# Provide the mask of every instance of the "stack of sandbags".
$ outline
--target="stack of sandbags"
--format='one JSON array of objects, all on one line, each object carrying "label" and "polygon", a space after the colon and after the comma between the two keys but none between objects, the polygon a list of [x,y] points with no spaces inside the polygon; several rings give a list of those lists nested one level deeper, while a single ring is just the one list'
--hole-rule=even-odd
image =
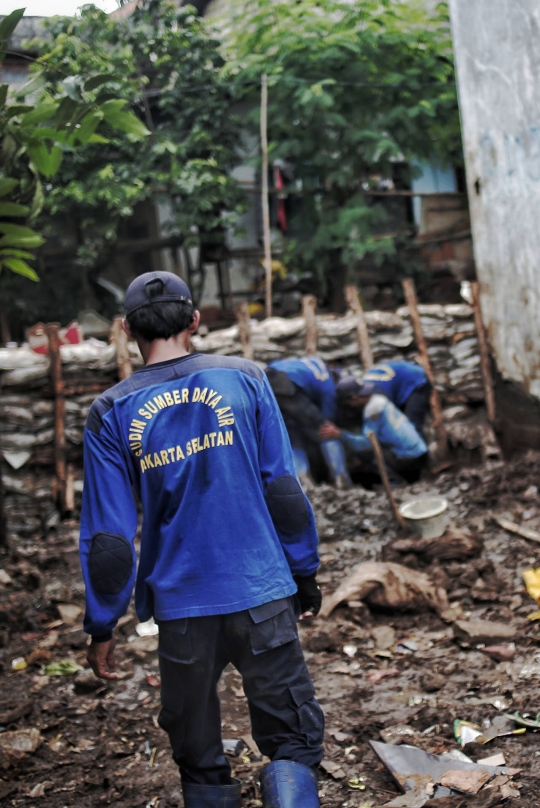
[{"label": "stack of sandbags", "polygon": [[[0,451],[7,462],[14,470],[20,468],[29,462],[48,464],[53,462],[54,418],[54,401],[50,382],[48,357],[34,352],[26,347],[0,349]],[[89,408],[96,396],[117,382],[116,347],[97,340],[88,340],[77,345],[65,345],[60,348],[65,395],[65,432],[69,459],[79,457],[82,440],[83,428]],[[133,365],[140,366],[143,362],[134,344],[130,346]]]}]

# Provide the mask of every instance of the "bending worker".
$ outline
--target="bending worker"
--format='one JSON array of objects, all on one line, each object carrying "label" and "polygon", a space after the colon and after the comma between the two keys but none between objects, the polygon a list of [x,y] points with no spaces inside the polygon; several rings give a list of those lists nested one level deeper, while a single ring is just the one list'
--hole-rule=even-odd
[{"label": "bending worker", "polygon": [[362,375],[362,382],[374,385],[373,391],[381,393],[403,412],[415,427],[422,438],[424,437],[424,421],[430,407],[430,398],[432,386],[424,369],[414,362],[400,361],[377,364]]},{"label": "bending worker", "polygon": [[385,396],[375,393],[368,396],[365,385],[360,384],[351,376],[340,381],[337,387],[337,394],[349,410],[357,409],[363,413],[363,426],[359,434],[340,429],[330,422],[325,423],[320,431],[321,439],[338,439],[351,452],[370,465],[373,458],[373,451],[368,435],[370,431],[374,432],[380,442],[387,465],[409,483],[417,481],[428,460],[428,449],[425,442],[409,419]]},{"label": "bending worker", "polygon": [[[263,372],[254,363],[242,359],[188,353],[190,338],[200,323],[187,285],[173,273],[153,272],[136,277],[126,292],[126,332],[137,341],[146,366],[101,395],[91,406],[85,430],[85,470],[80,549],[86,592],[85,630],[93,638],[86,658],[97,676],[114,679],[114,627],[127,610],[134,585],[137,615],[142,622],[153,616],[158,623],[162,708],[158,723],[168,734],[175,762],[180,768],[185,808],[240,808],[241,784],[233,778],[222,746],[218,680],[229,662],[241,673],[250,710],[253,736],[263,754],[272,760],[260,774],[264,808],[318,808],[316,768],[322,757],[323,718],[299,643],[295,620],[317,615],[322,600],[315,576],[319,563],[313,511],[297,480],[289,441],[277,404]],[[141,503],[143,516],[138,569],[134,545],[137,528],[137,512],[133,490]]]},{"label": "bending worker", "polygon": [[338,487],[347,487],[351,483],[346,464],[345,454],[340,443],[334,440],[320,440],[319,430],[325,421],[335,420],[336,410],[336,390],[331,371],[319,357],[307,356],[299,359],[284,359],[271,362],[266,372],[283,416],[292,446],[296,472],[304,486],[312,481],[310,470],[309,452],[319,446],[332,480]]}]

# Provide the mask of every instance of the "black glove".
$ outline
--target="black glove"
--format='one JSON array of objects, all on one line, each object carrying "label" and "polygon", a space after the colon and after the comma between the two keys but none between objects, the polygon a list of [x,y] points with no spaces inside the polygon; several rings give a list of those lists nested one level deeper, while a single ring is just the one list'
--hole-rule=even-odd
[{"label": "black glove", "polygon": [[316,580],[316,574],[307,577],[293,576],[294,580],[298,587],[297,596],[299,600],[302,613],[310,611],[315,616],[319,613],[322,603],[322,594]]}]

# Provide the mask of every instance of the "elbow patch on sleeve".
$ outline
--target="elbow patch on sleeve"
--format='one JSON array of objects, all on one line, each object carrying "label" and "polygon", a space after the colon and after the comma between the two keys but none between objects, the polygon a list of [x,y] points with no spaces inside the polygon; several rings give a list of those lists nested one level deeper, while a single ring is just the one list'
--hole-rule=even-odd
[{"label": "elbow patch on sleeve", "polygon": [[122,535],[100,532],[93,534],[89,558],[89,574],[91,582],[97,592],[104,594],[118,594],[125,586],[129,580],[133,569],[133,559],[131,546],[127,539]]},{"label": "elbow patch on sleeve", "polygon": [[301,532],[309,524],[309,512],[304,494],[297,480],[291,475],[282,475],[269,484],[267,490],[267,502],[274,523],[279,530],[286,534],[293,534]]}]

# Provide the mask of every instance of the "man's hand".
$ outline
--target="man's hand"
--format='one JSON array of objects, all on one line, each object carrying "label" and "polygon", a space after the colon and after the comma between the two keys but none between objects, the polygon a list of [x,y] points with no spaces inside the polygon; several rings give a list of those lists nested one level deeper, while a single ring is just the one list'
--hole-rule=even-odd
[{"label": "man's hand", "polygon": [[318,433],[321,440],[326,441],[326,440],[339,439],[341,430],[330,421],[326,421],[320,428]]},{"label": "man's hand", "polygon": [[306,577],[294,576],[294,580],[298,587],[297,596],[300,603],[301,613],[299,620],[316,616],[320,610],[322,603],[322,595],[316,580],[316,575]]},{"label": "man's hand", "polygon": [[117,641],[114,636],[112,639],[104,642],[95,642],[93,639],[87,651],[87,660],[95,675],[100,678],[112,680],[113,679],[118,679],[118,674],[108,671],[114,671],[115,666],[114,649]]}]

